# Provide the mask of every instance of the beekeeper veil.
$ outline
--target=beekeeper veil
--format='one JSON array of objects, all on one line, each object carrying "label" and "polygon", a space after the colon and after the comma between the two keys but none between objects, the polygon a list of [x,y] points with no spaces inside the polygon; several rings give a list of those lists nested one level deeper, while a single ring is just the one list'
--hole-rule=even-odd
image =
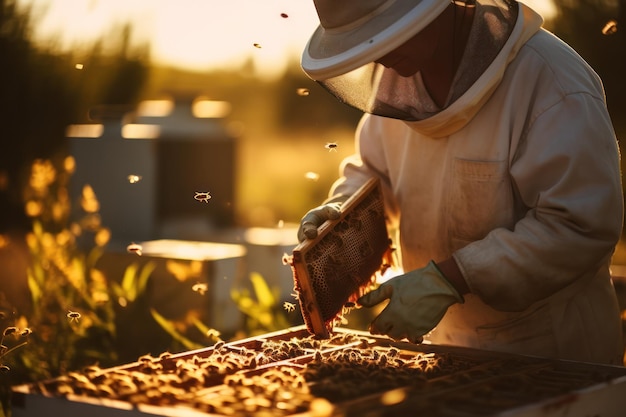
[{"label": "beekeeper veil", "polygon": [[[313,0],[321,23],[309,39],[302,55],[301,65],[305,73],[324,87],[341,101],[364,112],[409,121],[423,120],[439,110],[427,92],[419,72],[409,76],[402,76],[394,70],[375,62],[409,40],[431,23],[451,4],[451,0]],[[467,68],[468,72],[456,93],[456,98],[465,91],[491,61],[510,33],[511,16],[504,18],[500,36],[494,38],[503,40],[495,45],[491,40],[479,54],[483,59]],[[456,1],[460,6],[475,7],[473,1]],[[494,0],[501,3],[515,3],[507,0]],[[491,36],[484,39],[495,39]]]}]

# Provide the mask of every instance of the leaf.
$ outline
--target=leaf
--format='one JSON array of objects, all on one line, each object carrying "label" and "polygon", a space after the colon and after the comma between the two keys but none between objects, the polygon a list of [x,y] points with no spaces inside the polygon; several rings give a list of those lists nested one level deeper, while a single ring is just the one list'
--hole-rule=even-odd
[{"label": "leaf", "polygon": [[143,267],[137,280],[137,295],[142,295],[145,290],[146,286],[150,276],[156,268],[156,263],[152,262],[147,262]]},{"label": "leaf", "polygon": [[272,307],[276,302],[274,294],[265,281],[261,274],[252,271],[250,278],[258,301],[261,306],[266,307]]},{"label": "leaf", "polygon": [[172,338],[180,343],[188,349],[198,349],[203,347],[203,346],[192,341],[177,331],[173,323],[161,315],[154,309],[150,309],[151,314],[155,320]]},{"label": "leaf", "polygon": [[148,262],[140,268],[138,263],[133,263],[126,268],[124,274],[122,281],[121,286],[116,289],[117,293],[121,291],[121,296],[131,302],[135,301],[140,295],[144,293],[148,281],[150,276],[156,267],[155,262]]},{"label": "leaf", "polygon": [[42,297],[43,293],[34,275],[33,271],[29,269],[27,276],[27,281],[33,303],[36,307],[39,301]]},{"label": "leaf", "polygon": [[122,296],[131,302],[135,300],[136,296],[136,291],[135,278],[137,273],[138,267],[138,263],[132,263],[125,269],[123,278],[121,284]]}]

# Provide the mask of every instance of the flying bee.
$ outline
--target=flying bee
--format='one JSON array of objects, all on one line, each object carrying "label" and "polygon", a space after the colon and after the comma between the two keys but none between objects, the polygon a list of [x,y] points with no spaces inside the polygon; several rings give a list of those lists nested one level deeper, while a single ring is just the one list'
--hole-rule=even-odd
[{"label": "flying bee", "polygon": [[67,313],[67,317],[71,323],[72,322],[74,321],[78,322],[81,317],[81,314],[78,312],[74,311],[70,311]]},{"label": "flying bee", "polygon": [[134,184],[139,182],[142,178],[141,176],[133,174],[131,174],[127,176],[127,179],[130,184]]},{"label": "flying bee", "polygon": [[17,333],[19,329],[16,327],[13,326],[5,328],[4,333],[3,331],[3,336],[6,336]]},{"label": "flying bee", "polygon": [[200,295],[204,295],[208,290],[208,286],[206,283],[202,283],[198,282],[192,286],[192,290],[195,292],[199,293]]},{"label": "flying bee", "polygon": [[329,152],[335,151],[335,153],[338,146],[339,145],[335,142],[328,142],[327,144],[326,142],[325,148],[329,150]]},{"label": "flying bee", "polygon": [[302,96],[307,96],[310,94],[310,90],[307,88],[298,88],[296,91],[297,95]]},{"label": "flying bee", "polygon": [[210,194],[210,192],[200,192],[196,191],[195,194],[194,199],[200,202],[209,203],[209,201],[212,197]]},{"label": "flying bee", "polygon": [[611,19],[605,25],[602,30],[602,34],[605,35],[612,35],[616,33],[617,31],[617,23],[615,20]]},{"label": "flying bee", "polygon": [[311,181],[315,181],[319,180],[320,176],[321,175],[317,173],[312,171],[308,171],[304,175],[306,179]]},{"label": "flying bee", "polygon": [[141,245],[134,243],[132,243],[127,246],[127,252],[132,253],[134,253],[141,257],[142,254],[142,249],[143,249]]},{"label": "flying bee", "polygon": [[208,329],[206,333],[206,336],[212,338],[219,338],[221,334],[218,330],[214,329]]}]

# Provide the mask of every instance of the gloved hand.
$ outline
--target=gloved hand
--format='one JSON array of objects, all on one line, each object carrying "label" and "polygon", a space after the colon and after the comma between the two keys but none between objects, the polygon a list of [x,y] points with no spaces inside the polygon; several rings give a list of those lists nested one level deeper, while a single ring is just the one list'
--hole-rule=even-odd
[{"label": "gloved hand", "polygon": [[447,280],[432,261],[424,267],[390,279],[378,288],[357,299],[359,304],[366,307],[372,307],[389,298],[389,303],[370,325],[370,333],[375,334],[385,334],[397,341],[406,338],[413,343],[421,343],[423,336],[432,330],[440,321],[449,307],[456,303],[463,303],[464,299],[458,292]]},{"label": "gloved hand", "polygon": [[349,197],[340,195],[336,197],[324,204],[312,209],[305,214],[301,220],[297,235],[299,242],[301,242],[308,238],[309,239],[313,239],[317,237],[317,229],[327,220],[334,220],[338,219],[341,213],[341,204]]}]

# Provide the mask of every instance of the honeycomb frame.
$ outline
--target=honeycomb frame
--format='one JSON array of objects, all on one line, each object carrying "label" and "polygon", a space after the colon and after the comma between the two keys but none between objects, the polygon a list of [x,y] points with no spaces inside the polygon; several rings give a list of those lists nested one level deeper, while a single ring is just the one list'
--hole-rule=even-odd
[{"label": "honeycomb frame", "polygon": [[321,338],[328,338],[336,320],[375,282],[376,275],[391,265],[391,241],[388,234],[382,193],[379,180],[374,178],[369,180],[342,205],[339,219],[325,221],[318,229],[317,238],[304,240],[293,250],[291,262],[294,278],[294,287],[305,323],[309,332]]}]

